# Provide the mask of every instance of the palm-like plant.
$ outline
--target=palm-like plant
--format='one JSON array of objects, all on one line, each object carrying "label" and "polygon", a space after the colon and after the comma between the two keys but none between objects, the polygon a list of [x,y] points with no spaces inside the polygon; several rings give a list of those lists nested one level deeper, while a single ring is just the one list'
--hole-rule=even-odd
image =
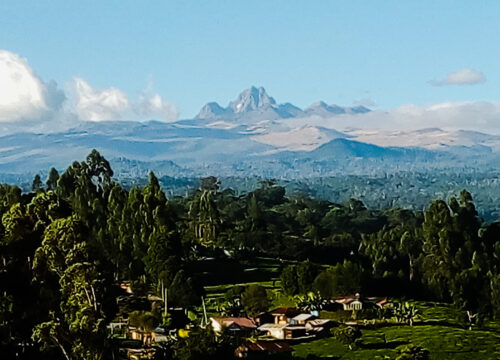
[{"label": "palm-like plant", "polygon": [[324,298],[317,292],[309,292],[304,295],[296,295],[294,298],[298,308],[309,312],[322,310],[328,302],[328,300]]},{"label": "palm-like plant", "polygon": [[240,298],[234,298],[223,302],[216,305],[216,311],[224,316],[238,316],[240,315],[242,311],[242,307]]},{"label": "palm-like plant", "polygon": [[419,317],[419,310],[413,305],[407,302],[402,303],[398,303],[394,304],[393,313],[394,316],[399,323],[404,323],[413,326],[413,322]]}]

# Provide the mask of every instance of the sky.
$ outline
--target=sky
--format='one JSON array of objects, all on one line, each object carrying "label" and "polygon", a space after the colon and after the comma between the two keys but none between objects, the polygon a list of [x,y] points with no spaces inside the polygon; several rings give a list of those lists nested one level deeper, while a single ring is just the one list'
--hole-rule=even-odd
[{"label": "sky", "polygon": [[262,86],[279,102],[288,102],[303,107],[320,100],[345,106],[362,105],[381,110],[407,109],[414,107],[426,109],[441,104],[475,103],[493,105],[497,116],[500,90],[500,2],[496,1],[325,1],[264,0],[244,1],[235,0],[159,1],[73,1],[61,0],[41,1],[0,1],[0,81],[0,122],[26,121],[41,117],[61,117],[61,109],[80,119],[98,121],[125,117],[139,120],[152,117],[167,121],[193,117],[206,102],[216,101],[224,106],[250,85]]}]

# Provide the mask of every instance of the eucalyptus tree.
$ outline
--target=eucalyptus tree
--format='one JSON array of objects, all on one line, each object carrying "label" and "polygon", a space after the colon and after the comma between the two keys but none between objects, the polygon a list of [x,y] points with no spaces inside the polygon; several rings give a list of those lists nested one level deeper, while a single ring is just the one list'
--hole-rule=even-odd
[{"label": "eucalyptus tree", "polygon": [[87,240],[89,232],[84,223],[75,216],[54,220],[46,229],[41,246],[36,250],[34,265],[37,280],[41,282],[48,281],[51,277],[56,278],[61,296],[59,306],[51,309],[49,319],[36,325],[33,331],[33,339],[41,343],[44,348],[58,347],[66,359],[91,359],[98,360],[102,358],[105,350],[106,328],[106,315],[104,311],[104,307],[106,292],[106,281],[99,269],[96,256],[92,252]]}]

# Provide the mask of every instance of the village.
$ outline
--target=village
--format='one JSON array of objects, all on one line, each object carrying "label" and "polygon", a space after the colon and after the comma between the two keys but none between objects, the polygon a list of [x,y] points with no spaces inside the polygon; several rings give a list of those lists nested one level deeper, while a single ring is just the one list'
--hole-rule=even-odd
[{"label": "village", "polygon": [[234,349],[234,358],[257,359],[292,359],[293,345],[331,336],[332,328],[344,325],[356,327],[366,325],[366,319],[358,318],[357,314],[365,310],[379,312],[390,309],[393,305],[387,298],[362,296],[358,293],[351,296],[333,297],[329,299],[322,299],[320,306],[301,307],[282,306],[250,316],[224,316],[220,314],[212,314],[208,316],[204,301],[202,308],[203,313],[196,319],[191,311],[181,308],[167,307],[167,299],[149,294],[145,299],[137,298],[127,282],[120,286],[126,293],[129,302],[135,302],[136,307],[140,302],[144,309],[149,304],[152,310],[160,309],[169,320],[170,326],[159,326],[151,316],[136,317],[134,312],[116,319],[107,326],[110,335],[121,341],[120,353],[129,360],[152,359],[159,345],[190,336],[190,332],[199,327],[211,329],[214,336],[225,335],[238,339],[239,346]]}]

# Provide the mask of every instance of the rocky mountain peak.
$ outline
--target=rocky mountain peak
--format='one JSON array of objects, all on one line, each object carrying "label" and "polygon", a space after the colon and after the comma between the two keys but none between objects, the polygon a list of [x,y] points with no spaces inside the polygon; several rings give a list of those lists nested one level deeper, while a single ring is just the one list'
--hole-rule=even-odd
[{"label": "rocky mountain peak", "polygon": [[229,104],[228,108],[232,109],[236,113],[240,113],[255,110],[262,108],[266,108],[276,104],[275,100],[267,94],[266,90],[262,87],[257,88],[253,86],[241,92],[237,99]]}]

